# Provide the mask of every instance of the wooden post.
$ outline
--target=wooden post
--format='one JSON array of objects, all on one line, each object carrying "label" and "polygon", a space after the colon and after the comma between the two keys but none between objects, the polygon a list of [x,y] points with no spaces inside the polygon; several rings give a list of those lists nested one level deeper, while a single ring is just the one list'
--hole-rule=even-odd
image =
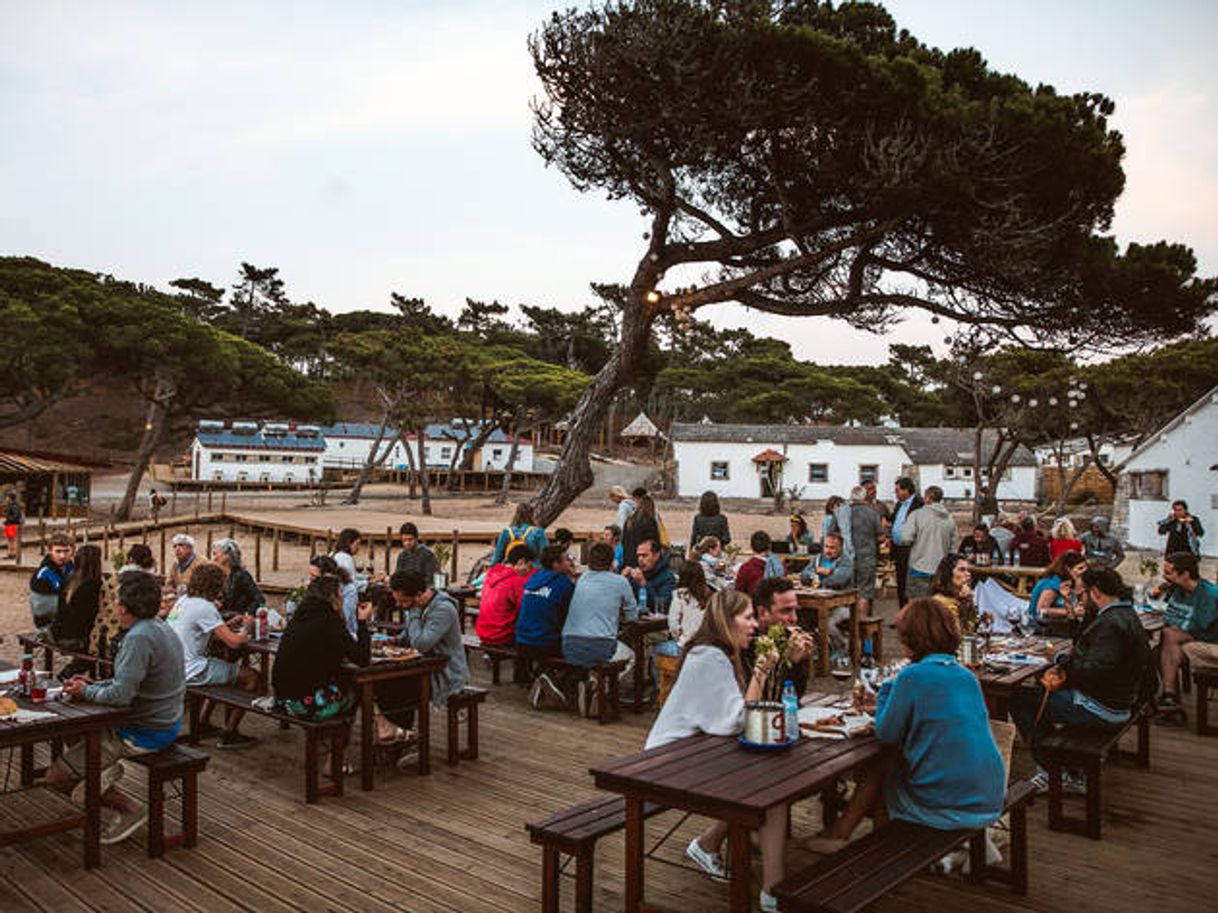
[{"label": "wooden post", "polygon": [[221,513],[227,516],[227,492],[225,491],[221,493]]},{"label": "wooden post", "polygon": [[45,516],[39,516],[39,535],[40,549],[42,554],[47,553],[46,521]]},{"label": "wooden post", "polygon": [[15,553],[14,558],[15,564],[19,566],[21,563],[21,555],[23,543],[23,524],[19,524],[15,541]]},{"label": "wooden post", "polygon": [[213,490],[209,487],[207,490],[207,510],[208,514],[213,514]]},{"label": "wooden post", "polygon": [[280,539],[281,533],[279,527],[273,527],[272,540],[272,571],[279,571],[279,557]]},{"label": "wooden post", "polygon": [[254,552],[255,574],[255,580],[262,581],[262,549],[261,547],[262,533],[261,529],[255,529]]},{"label": "wooden post", "polygon": [[327,528],[325,544],[326,542],[326,554],[333,554],[333,544],[334,536],[332,528]]},{"label": "wooden post", "polygon": [[459,531],[455,529],[452,531],[451,544],[450,569],[449,574],[450,579],[455,586],[457,577],[459,539]]},{"label": "wooden post", "polygon": [[228,538],[235,539],[236,531],[235,525],[230,523],[228,530]]},{"label": "wooden post", "polygon": [[196,489],[194,503],[194,518],[197,522],[200,517],[200,491]]},{"label": "wooden post", "polygon": [[206,550],[205,554],[207,560],[211,560],[213,540],[213,530],[209,527],[207,531],[206,544]]},{"label": "wooden post", "polygon": [[125,553],[125,532],[121,530],[119,532],[119,542],[118,546],[119,550]]},{"label": "wooden post", "polygon": [[143,544],[147,544],[148,538],[148,528],[145,523],[141,528],[141,541]]},{"label": "wooden post", "polygon": [[160,546],[159,550],[160,554],[159,566],[164,575],[166,567],[167,545],[167,540],[166,531],[163,526],[160,531]]},{"label": "wooden post", "polygon": [[393,531],[391,526],[387,526],[386,537],[385,564],[385,574],[388,575],[391,573],[391,557],[393,537]]},{"label": "wooden post", "polygon": [[170,515],[171,517],[176,515],[177,490],[176,485],[171,488],[171,492]]}]

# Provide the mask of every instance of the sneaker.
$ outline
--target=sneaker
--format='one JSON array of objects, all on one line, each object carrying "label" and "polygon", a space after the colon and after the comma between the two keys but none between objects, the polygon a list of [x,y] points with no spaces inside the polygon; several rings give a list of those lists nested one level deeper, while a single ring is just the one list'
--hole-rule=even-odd
[{"label": "sneaker", "polygon": [[543,672],[537,679],[545,693],[551,696],[564,705],[566,704],[566,696],[562,690],[549,674]]},{"label": "sneaker", "polygon": [[247,748],[258,742],[257,738],[243,734],[239,732],[224,732],[217,741],[216,746],[221,749],[240,749]]},{"label": "sneaker", "polygon": [[759,894],[759,910],[763,913],[778,913],[778,903],[777,898],[762,888]]},{"label": "sneaker", "polygon": [[123,841],[131,836],[147,822],[148,814],[146,808],[140,808],[130,812],[121,812],[115,815],[103,828],[100,838],[100,844],[109,845]]},{"label": "sneaker", "polygon": [[[100,780],[100,795],[103,795],[125,775],[125,767],[121,761],[116,761],[113,765],[102,770]],[[82,778],[74,787],[70,796],[73,803],[81,807],[85,806],[85,795],[86,783]]]},{"label": "sneaker", "polygon": [[687,846],[686,855],[693,861],[707,874],[716,881],[727,881],[727,872],[720,854],[709,852],[702,848],[696,837]]},{"label": "sneaker", "polygon": [[1038,795],[1044,795],[1048,793],[1049,789],[1049,776],[1047,771],[1042,768],[1037,768],[1036,772],[1029,778],[1029,782],[1033,787]]},{"label": "sneaker", "polygon": [[543,691],[541,679],[537,678],[533,683],[531,687],[528,700],[530,707],[534,710],[539,710],[543,699]]},{"label": "sneaker", "polygon": [[580,715],[586,718],[589,716],[589,709],[591,701],[591,688],[589,682],[585,679],[580,679],[577,683],[577,708]]}]

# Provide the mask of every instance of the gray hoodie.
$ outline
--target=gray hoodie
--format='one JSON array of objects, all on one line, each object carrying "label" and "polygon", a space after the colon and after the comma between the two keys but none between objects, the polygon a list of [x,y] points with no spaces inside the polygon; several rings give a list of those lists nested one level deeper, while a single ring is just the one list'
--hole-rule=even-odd
[{"label": "gray hoodie", "polygon": [[910,568],[927,575],[932,575],[943,557],[952,551],[958,537],[955,521],[942,503],[929,501],[920,509],[909,514],[901,529],[899,545],[912,545],[909,561]]},{"label": "gray hoodie", "polygon": [[1108,520],[1103,517],[1094,517],[1090,523],[1098,532],[1089,531],[1080,537],[1084,550],[1084,556],[1090,565],[1114,568],[1124,560],[1124,550],[1119,540],[1108,532]]}]

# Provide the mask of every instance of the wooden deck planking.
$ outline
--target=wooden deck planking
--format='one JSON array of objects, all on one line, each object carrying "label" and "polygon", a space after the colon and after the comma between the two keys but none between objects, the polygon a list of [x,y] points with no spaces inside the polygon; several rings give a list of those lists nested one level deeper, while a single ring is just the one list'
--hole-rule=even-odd
[{"label": "wooden deck planking", "polygon": [[[442,764],[443,714],[433,721],[433,774],[378,770],[376,791],[363,794],[352,777],[346,797],[309,807],[302,802],[302,740],[258,719],[244,725],[263,742],[243,752],[212,751],[212,765],[201,779],[201,831],[198,849],[169,851],[162,860],[147,860],[143,835],[118,847],[103,848],[103,868],[87,873],[80,865],[77,833],[0,849],[0,909],[61,911],[88,910],[307,911],[531,911],[540,907],[540,849],[529,844],[523,821],[568,805],[595,792],[586,768],[600,759],[639,750],[652,716],[625,713],[619,723],[604,727],[557,710],[536,714],[525,707],[526,688],[505,683],[493,689],[481,715],[481,759],[451,769]],[[947,912],[1094,909],[1100,900],[1108,911],[1205,909],[1212,899],[1212,874],[1218,855],[1211,822],[1218,820],[1218,739],[1198,739],[1193,732],[1155,727],[1152,732],[1152,766],[1148,772],[1122,762],[1105,767],[1105,839],[1101,842],[1047,831],[1043,800],[1030,813],[1031,889],[1026,899],[994,887],[978,889],[957,878],[920,877],[875,905],[874,910]],[[647,867],[647,899],[671,910],[725,909],[726,889],[693,871],[652,862]],[[623,838],[615,834],[597,847],[596,909],[621,909]],[[0,796],[0,816],[7,825],[60,800],[35,793]],[[705,824],[691,818],[658,853],[660,859],[681,864],[685,842]],[[795,836],[810,834],[820,823],[813,802],[795,807]],[[667,812],[648,823],[648,847],[678,819]],[[789,846],[788,871],[812,860],[795,840]],[[126,779],[133,793],[143,798],[143,773]],[[571,881],[562,879],[563,909],[571,909]],[[1030,768],[1026,751],[1016,749],[1016,771]],[[490,676],[475,663],[479,684]]]}]

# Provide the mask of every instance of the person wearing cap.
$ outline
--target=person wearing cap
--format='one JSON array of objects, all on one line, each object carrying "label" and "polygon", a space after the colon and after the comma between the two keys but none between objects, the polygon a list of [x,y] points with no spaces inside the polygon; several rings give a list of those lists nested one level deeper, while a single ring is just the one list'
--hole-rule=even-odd
[{"label": "person wearing cap", "polygon": [[1089,567],[1105,567],[1116,569],[1124,559],[1124,551],[1119,539],[1109,533],[1109,522],[1106,517],[1096,516],[1091,519],[1089,529],[1080,539],[1083,549],[1083,554],[1087,561]]},{"label": "person wearing cap", "polygon": [[172,547],[175,558],[171,565],[167,578],[167,584],[177,589],[187,587],[194,572],[201,562],[195,550],[195,543],[192,537],[182,532],[173,536],[172,541]]}]

